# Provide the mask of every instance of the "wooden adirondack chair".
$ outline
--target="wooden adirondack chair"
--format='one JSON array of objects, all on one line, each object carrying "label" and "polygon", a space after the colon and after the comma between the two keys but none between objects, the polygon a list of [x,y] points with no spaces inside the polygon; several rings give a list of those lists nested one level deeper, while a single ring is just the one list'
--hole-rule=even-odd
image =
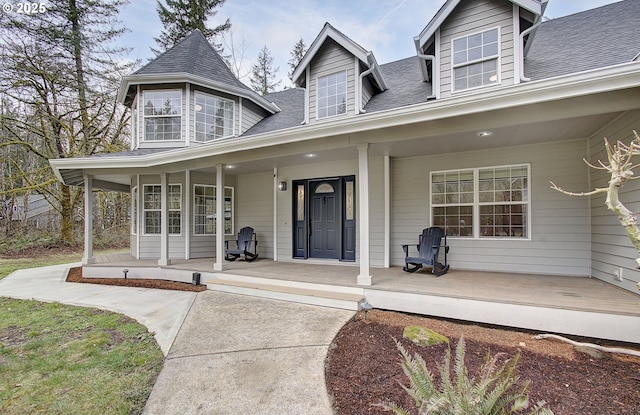
[{"label": "wooden adirondack chair", "polygon": [[[425,265],[432,267],[432,274],[440,276],[446,273],[449,269],[447,262],[447,256],[449,249],[446,240],[446,235],[441,227],[431,227],[424,229],[419,237],[419,241],[417,246],[418,256],[414,257],[409,257],[409,245],[402,245],[405,255],[405,265],[402,269],[407,272],[414,272],[420,269]],[[438,261],[441,246],[444,248],[444,264]]]},{"label": "wooden adirondack chair", "polygon": [[[257,248],[257,242],[255,233],[253,227],[243,227],[238,234],[238,238],[236,241],[236,249],[229,249],[229,241],[225,241],[226,254],[224,258],[228,261],[234,261],[244,255],[245,261],[250,262],[254,261],[258,257]],[[253,250],[251,249],[253,244]]]}]

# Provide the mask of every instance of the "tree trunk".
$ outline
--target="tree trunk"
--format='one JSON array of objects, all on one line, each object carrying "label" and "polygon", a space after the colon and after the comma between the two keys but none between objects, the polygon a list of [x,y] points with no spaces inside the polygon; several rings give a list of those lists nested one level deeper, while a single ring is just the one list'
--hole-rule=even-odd
[{"label": "tree trunk", "polygon": [[61,243],[72,244],[73,242],[73,231],[74,227],[73,214],[73,206],[70,188],[65,185],[61,185],[61,196],[60,200],[61,206],[60,215],[61,213],[60,236]]}]

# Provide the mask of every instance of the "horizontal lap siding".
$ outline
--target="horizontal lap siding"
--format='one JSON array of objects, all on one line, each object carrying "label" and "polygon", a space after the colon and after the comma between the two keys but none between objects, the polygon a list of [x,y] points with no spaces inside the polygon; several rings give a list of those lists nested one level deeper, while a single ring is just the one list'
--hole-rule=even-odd
[{"label": "horizontal lap siding", "polygon": [[500,26],[501,41],[499,62],[500,66],[500,79],[501,85],[512,85],[514,81],[514,46],[513,9],[511,2],[500,0],[468,0],[460,4],[440,27],[441,45],[440,61],[441,65],[440,82],[441,98],[452,96],[452,40],[459,37],[468,35]]},{"label": "horizontal lap siding", "polygon": [[[242,100],[242,112],[241,129],[240,134],[245,132],[264,118],[264,111],[259,108],[254,104],[247,100]],[[236,113],[240,112],[236,109]]]},{"label": "horizontal lap siding", "polygon": [[[347,71],[347,114],[355,114],[355,79],[354,56],[331,39],[329,38],[311,62],[310,67],[309,94],[309,119],[310,123],[324,120],[317,120],[317,78],[335,73],[341,71]],[[334,119],[336,117],[329,117],[325,119]]]},{"label": "horizontal lap siding", "polygon": [[250,226],[254,229],[258,243],[258,252],[262,258],[273,258],[274,247],[273,244],[273,193],[274,189],[273,172],[245,175],[240,175],[237,179],[238,185],[236,189],[236,216],[235,223],[236,233],[243,227]]},{"label": "horizontal lap siding", "polygon": [[[632,244],[614,213],[608,210],[604,205],[606,194],[599,194],[591,197],[592,243],[592,276],[627,289],[637,292],[636,284],[640,281],[640,273],[636,268],[635,258],[640,256]],[[598,159],[606,163],[607,159],[604,147],[604,136],[613,144],[619,139],[628,144],[633,136],[633,130],[640,131],[640,111],[632,111],[624,114],[597,133],[589,139],[589,161],[596,163]],[[620,191],[620,199],[628,209],[634,212],[640,212],[640,182],[636,181],[627,182]],[[607,187],[610,175],[605,171],[591,169],[591,189]],[[613,271],[623,267],[623,282],[615,281]],[[636,176],[640,173],[636,168]]]},{"label": "horizontal lap siding", "polygon": [[589,207],[587,198],[573,198],[552,190],[549,186],[551,179],[567,188],[584,190],[587,186],[587,170],[581,159],[586,153],[586,140],[533,145],[446,155],[430,156],[401,159],[394,159],[392,165],[392,225],[391,252],[393,265],[402,265],[403,255],[400,244],[415,244],[421,229],[430,225],[429,171],[471,168],[512,164],[531,163],[531,240],[504,239],[500,240],[480,239],[448,238],[448,242],[451,247],[449,258],[452,268],[477,270],[586,276],[589,272],[590,254]]}]

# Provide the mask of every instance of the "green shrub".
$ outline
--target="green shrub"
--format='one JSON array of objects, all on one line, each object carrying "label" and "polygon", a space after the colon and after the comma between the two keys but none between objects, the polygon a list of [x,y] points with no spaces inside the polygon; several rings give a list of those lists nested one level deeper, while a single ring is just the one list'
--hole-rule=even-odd
[{"label": "green shrub", "polygon": [[[437,367],[441,378],[440,387],[435,385],[433,374],[429,371],[423,358],[418,354],[412,357],[396,339],[396,343],[403,360],[402,364],[403,370],[409,380],[409,386],[401,385],[414,400],[420,415],[504,415],[508,414],[553,415],[551,410],[544,407],[545,402],[539,402],[530,408],[527,392],[529,381],[521,382],[515,372],[520,356],[520,354],[499,365],[500,354],[489,356],[481,369],[477,379],[470,377],[465,364],[465,345],[464,338],[460,338],[457,345],[453,373],[451,373],[451,350],[447,349],[444,361]],[[400,415],[409,415],[408,411],[392,403],[382,406]]]}]

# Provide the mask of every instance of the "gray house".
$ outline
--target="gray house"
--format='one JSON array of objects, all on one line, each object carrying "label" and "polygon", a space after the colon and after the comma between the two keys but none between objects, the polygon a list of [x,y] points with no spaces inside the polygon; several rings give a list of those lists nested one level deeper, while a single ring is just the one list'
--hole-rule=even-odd
[{"label": "gray house", "polygon": [[[630,0],[543,22],[546,0],[448,0],[414,39],[416,54],[398,61],[381,64],[355,41],[327,22],[292,75],[297,87],[260,97],[236,79],[198,30],[122,81],[118,99],[132,111],[132,149],[127,152],[83,158],[53,160],[51,164],[63,183],[85,187],[87,199],[95,188],[132,194],[131,256],[165,267],[176,261],[215,257],[212,271],[225,271],[224,244],[246,225],[255,228],[261,257],[280,263],[352,265],[353,285],[375,286],[377,273],[404,264],[400,245],[414,240],[423,227],[439,226],[447,230],[451,269],[594,278],[634,291],[640,275],[635,266],[636,253],[613,215],[606,211],[602,197],[572,198],[550,189],[550,180],[568,189],[581,191],[604,185],[608,179],[604,173],[590,170],[581,159],[604,159],[603,137],[627,141],[640,126],[640,1]],[[625,203],[639,211],[638,182],[624,188]],[[93,263],[91,227],[87,227],[84,264]]]}]

